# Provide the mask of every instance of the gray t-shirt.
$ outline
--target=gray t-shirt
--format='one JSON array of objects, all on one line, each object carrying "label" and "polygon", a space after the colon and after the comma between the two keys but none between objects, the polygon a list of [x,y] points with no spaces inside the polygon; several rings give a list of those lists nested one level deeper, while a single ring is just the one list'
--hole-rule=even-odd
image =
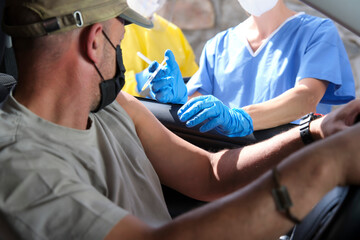
[{"label": "gray t-shirt", "polygon": [[158,226],[167,222],[171,219],[166,207],[159,180],[150,162],[146,156],[140,141],[136,134],[133,122],[124,110],[116,101],[98,113],[89,116],[92,122],[91,127],[87,130],[77,130],[57,125],[40,118],[20,104],[10,95],[0,110],[0,209],[14,229],[25,239],[103,239],[116,223],[129,213],[134,215],[152,226]]}]

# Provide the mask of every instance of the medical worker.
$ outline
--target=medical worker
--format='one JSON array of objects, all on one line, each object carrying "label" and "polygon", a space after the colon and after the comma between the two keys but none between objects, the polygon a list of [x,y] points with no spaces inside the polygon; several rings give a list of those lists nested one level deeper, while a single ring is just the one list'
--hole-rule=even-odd
[{"label": "medical worker", "polygon": [[126,70],[126,82],[123,90],[135,96],[139,96],[142,87],[147,80],[147,68],[149,64],[136,55],[138,51],[152,61],[155,60],[159,62],[163,61],[165,49],[171,49],[175,55],[181,71],[182,75],[187,78],[192,76],[198,69],[193,50],[182,32],[180,28],[155,13],[155,12],[163,6],[166,0],[127,0],[130,7],[144,16],[151,19],[154,25],[153,29],[146,29],[138,25],[132,24],[125,26],[126,34],[121,44],[124,54],[124,63]]},{"label": "medical worker", "polygon": [[[200,68],[187,84],[188,97],[204,95],[193,99],[180,109],[178,114],[181,120],[186,122],[189,128],[207,120],[212,120],[201,127],[199,131],[207,131],[215,128],[220,132],[229,136],[243,136],[249,134],[254,130],[265,129],[291,122],[310,112],[317,112],[323,114],[330,112],[332,104],[343,104],[353,99],[355,95],[354,80],[347,54],[336,28],[331,20],[310,16],[302,12],[298,13],[287,8],[282,0],[239,0],[240,5],[250,14],[248,19],[236,26],[218,34],[206,43],[201,56],[199,64]],[[166,52],[169,57],[168,63],[152,82],[150,87],[156,99],[162,102],[170,102],[175,103],[179,98],[185,98],[181,81],[174,81],[179,74],[170,52]],[[157,64],[148,68],[153,72]]]}]

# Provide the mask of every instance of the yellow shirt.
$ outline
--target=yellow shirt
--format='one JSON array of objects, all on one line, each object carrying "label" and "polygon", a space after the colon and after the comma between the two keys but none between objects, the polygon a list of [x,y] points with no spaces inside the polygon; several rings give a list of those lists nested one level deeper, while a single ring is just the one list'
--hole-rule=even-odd
[{"label": "yellow shirt", "polygon": [[190,77],[198,70],[198,66],[196,62],[194,53],[190,45],[186,39],[180,28],[179,28],[165,19],[156,14],[153,17],[154,29],[147,29],[134,24],[127,25],[125,28],[126,31],[125,36],[121,43],[121,47],[123,52],[123,59],[126,70],[125,77],[125,85],[122,90],[135,96],[139,96],[137,89],[137,83],[134,75],[144,70],[149,65],[136,54],[139,51],[152,61],[162,62],[164,58],[164,52],[168,49],[173,51],[183,77]]}]

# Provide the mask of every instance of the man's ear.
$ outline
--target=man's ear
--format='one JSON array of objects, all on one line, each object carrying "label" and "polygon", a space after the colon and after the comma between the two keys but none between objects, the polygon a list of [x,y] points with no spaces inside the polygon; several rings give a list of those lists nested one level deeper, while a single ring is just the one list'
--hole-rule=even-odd
[{"label": "man's ear", "polygon": [[89,60],[94,63],[98,63],[101,59],[103,55],[103,44],[104,38],[102,33],[103,27],[101,24],[97,23],[87,27],[86,31],[84,31],[83,39],[85,44],[84,49],[84,53]]}]

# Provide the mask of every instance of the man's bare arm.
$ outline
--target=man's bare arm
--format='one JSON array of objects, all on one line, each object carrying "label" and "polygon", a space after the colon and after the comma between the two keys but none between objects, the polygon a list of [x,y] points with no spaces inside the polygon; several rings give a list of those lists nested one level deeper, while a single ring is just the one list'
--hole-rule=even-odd
[{"label": "man's bare arm", "polygon": [[[122,239],[216,239],[233,239],[237,238],[254,240],[259,239],[275,239],[286,232],[293,226],[292,222],[276,209],[271,193],[274,183],[270,171],[265,174],[250,184],[234,193],[181,216],[159,228],[151,228],[132,216],[129,216],[118,223],[108,235],[107,240],[116,239],[122,236],[130,236]],[[292,214],[302,220],[320,199],[335,186],[347,184],[360,184],[360,164],[359,160],[360,156],[357,143],[360,139],[360,124],[312,145],[290,156],[278,166],[281,185],[285,185],[288,189],[294,205],[291,209]],[[136,236],[126,235],[129,229],[137,229]]]}]

